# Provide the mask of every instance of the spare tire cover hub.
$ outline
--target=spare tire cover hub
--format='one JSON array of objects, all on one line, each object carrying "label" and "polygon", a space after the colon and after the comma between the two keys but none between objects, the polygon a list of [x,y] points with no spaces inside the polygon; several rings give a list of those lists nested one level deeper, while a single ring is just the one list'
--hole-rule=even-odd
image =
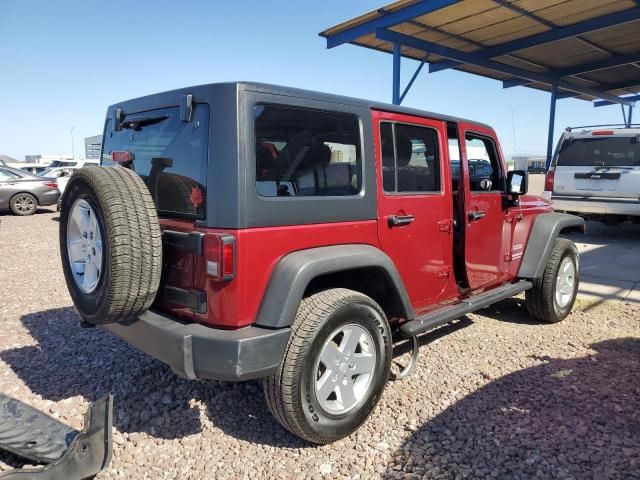
[{"label": "spare tire cover hub", "polygon": [[79,198],[74,203],[68,218],[67,233],[67,244],[68,258],[75,283],[85,293],[92,293],[99,284],[102,274],[103,244],[101,232],[102,228],[101,221],[92,205],[83,198]]}]

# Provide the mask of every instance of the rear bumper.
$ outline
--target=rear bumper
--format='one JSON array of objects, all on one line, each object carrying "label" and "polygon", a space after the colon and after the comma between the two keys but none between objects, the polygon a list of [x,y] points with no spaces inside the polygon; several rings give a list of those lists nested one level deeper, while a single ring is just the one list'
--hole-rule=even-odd
[{"label": "rear bumper", "polygon": [[176,374],[189,379],[210,379],[232,381],[241,381],[268,376],[275,372],[282,360],[291,330],[286,328],[276,330],[252,326],[234,330],[224,330],[207,327],[199,324],[186,324],[149,310],[130,325],[108,324],[102,327],[144,352],[170,366]]},{"label": "rear bumper", "polygon": [[577,213],[597,215],[611,215],[640,216],[640,201],[636,199],[614,198],[581,197],[569,196],[559,196],[550,194],[550,192],[544,192],[543,197],[549,199],[554,210],[564,211],[573,213]]},{"label": "rear bumper", "polygon": [[48,191],[42,192],[37,195],[39,205],[44,206],[48,206],[56,204],[61,195],[60,191],[57,189],[49,189]]}]

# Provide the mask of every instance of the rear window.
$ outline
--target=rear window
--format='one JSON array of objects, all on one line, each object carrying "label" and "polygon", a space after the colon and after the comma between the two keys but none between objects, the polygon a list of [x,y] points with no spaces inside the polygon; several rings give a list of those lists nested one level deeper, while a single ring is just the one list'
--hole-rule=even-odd
[{"label": "rear window", "polygon": [[362,187],[362,165],[360,147],[360,132],[358,119],[355,115],[277,105],[257,105],[254,110],[255,119],[256,163],[256,189],[259,195],[271,197],[280,196],[345,196],[358,194]]},{"label": "rear window", "polygon": [[126,165],[140,175],[147,185],[160,215],[201,219],[205,217],[206,177],[208,141],[209,106],[205,104],[196,104],[191,122],[180,122],[180,113],[178,107],[162,109],[127,115],[122,122],[122,131],[113,131],[110,118],[107,122],[101,165],[114,165],[113,152],[128,152],[133,155],[133,160]]},{"label": "rear window", "polygon": [[563,142],[558,155],[557,166],[596,166],[611,167],[640,166],[640,143],[637,137],[625,137],[620,136],[616,137],[589,138],[570,139]]}]

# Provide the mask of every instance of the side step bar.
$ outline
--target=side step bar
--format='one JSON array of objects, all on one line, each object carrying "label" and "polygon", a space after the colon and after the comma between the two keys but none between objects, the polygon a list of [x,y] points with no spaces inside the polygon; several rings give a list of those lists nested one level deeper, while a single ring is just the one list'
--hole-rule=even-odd
[{"label": "side step bar", "polygon": [[526,280],[522,280],[516,283],[505,285],[487,292],[472,296],[462,300],[454,306],[448,307],[422,315],[404,324],[400,328],[400,332],[404,335],[410,337],[423,333],[445,323],[449,322],[467,314],[488,306],[502,300],[513,296],[532,288],[532,283]]}]

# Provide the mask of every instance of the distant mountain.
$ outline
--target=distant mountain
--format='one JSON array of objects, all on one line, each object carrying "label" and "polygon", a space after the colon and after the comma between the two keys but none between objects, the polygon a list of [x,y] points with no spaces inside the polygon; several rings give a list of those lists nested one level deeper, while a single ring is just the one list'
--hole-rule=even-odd
[{"label": "distant mountain", "polygon": [[4,161],[6,163],[14,163],[19,162],[19,161],[7,155],[2,154],[1,156],[0,154],[0,160]]}]

